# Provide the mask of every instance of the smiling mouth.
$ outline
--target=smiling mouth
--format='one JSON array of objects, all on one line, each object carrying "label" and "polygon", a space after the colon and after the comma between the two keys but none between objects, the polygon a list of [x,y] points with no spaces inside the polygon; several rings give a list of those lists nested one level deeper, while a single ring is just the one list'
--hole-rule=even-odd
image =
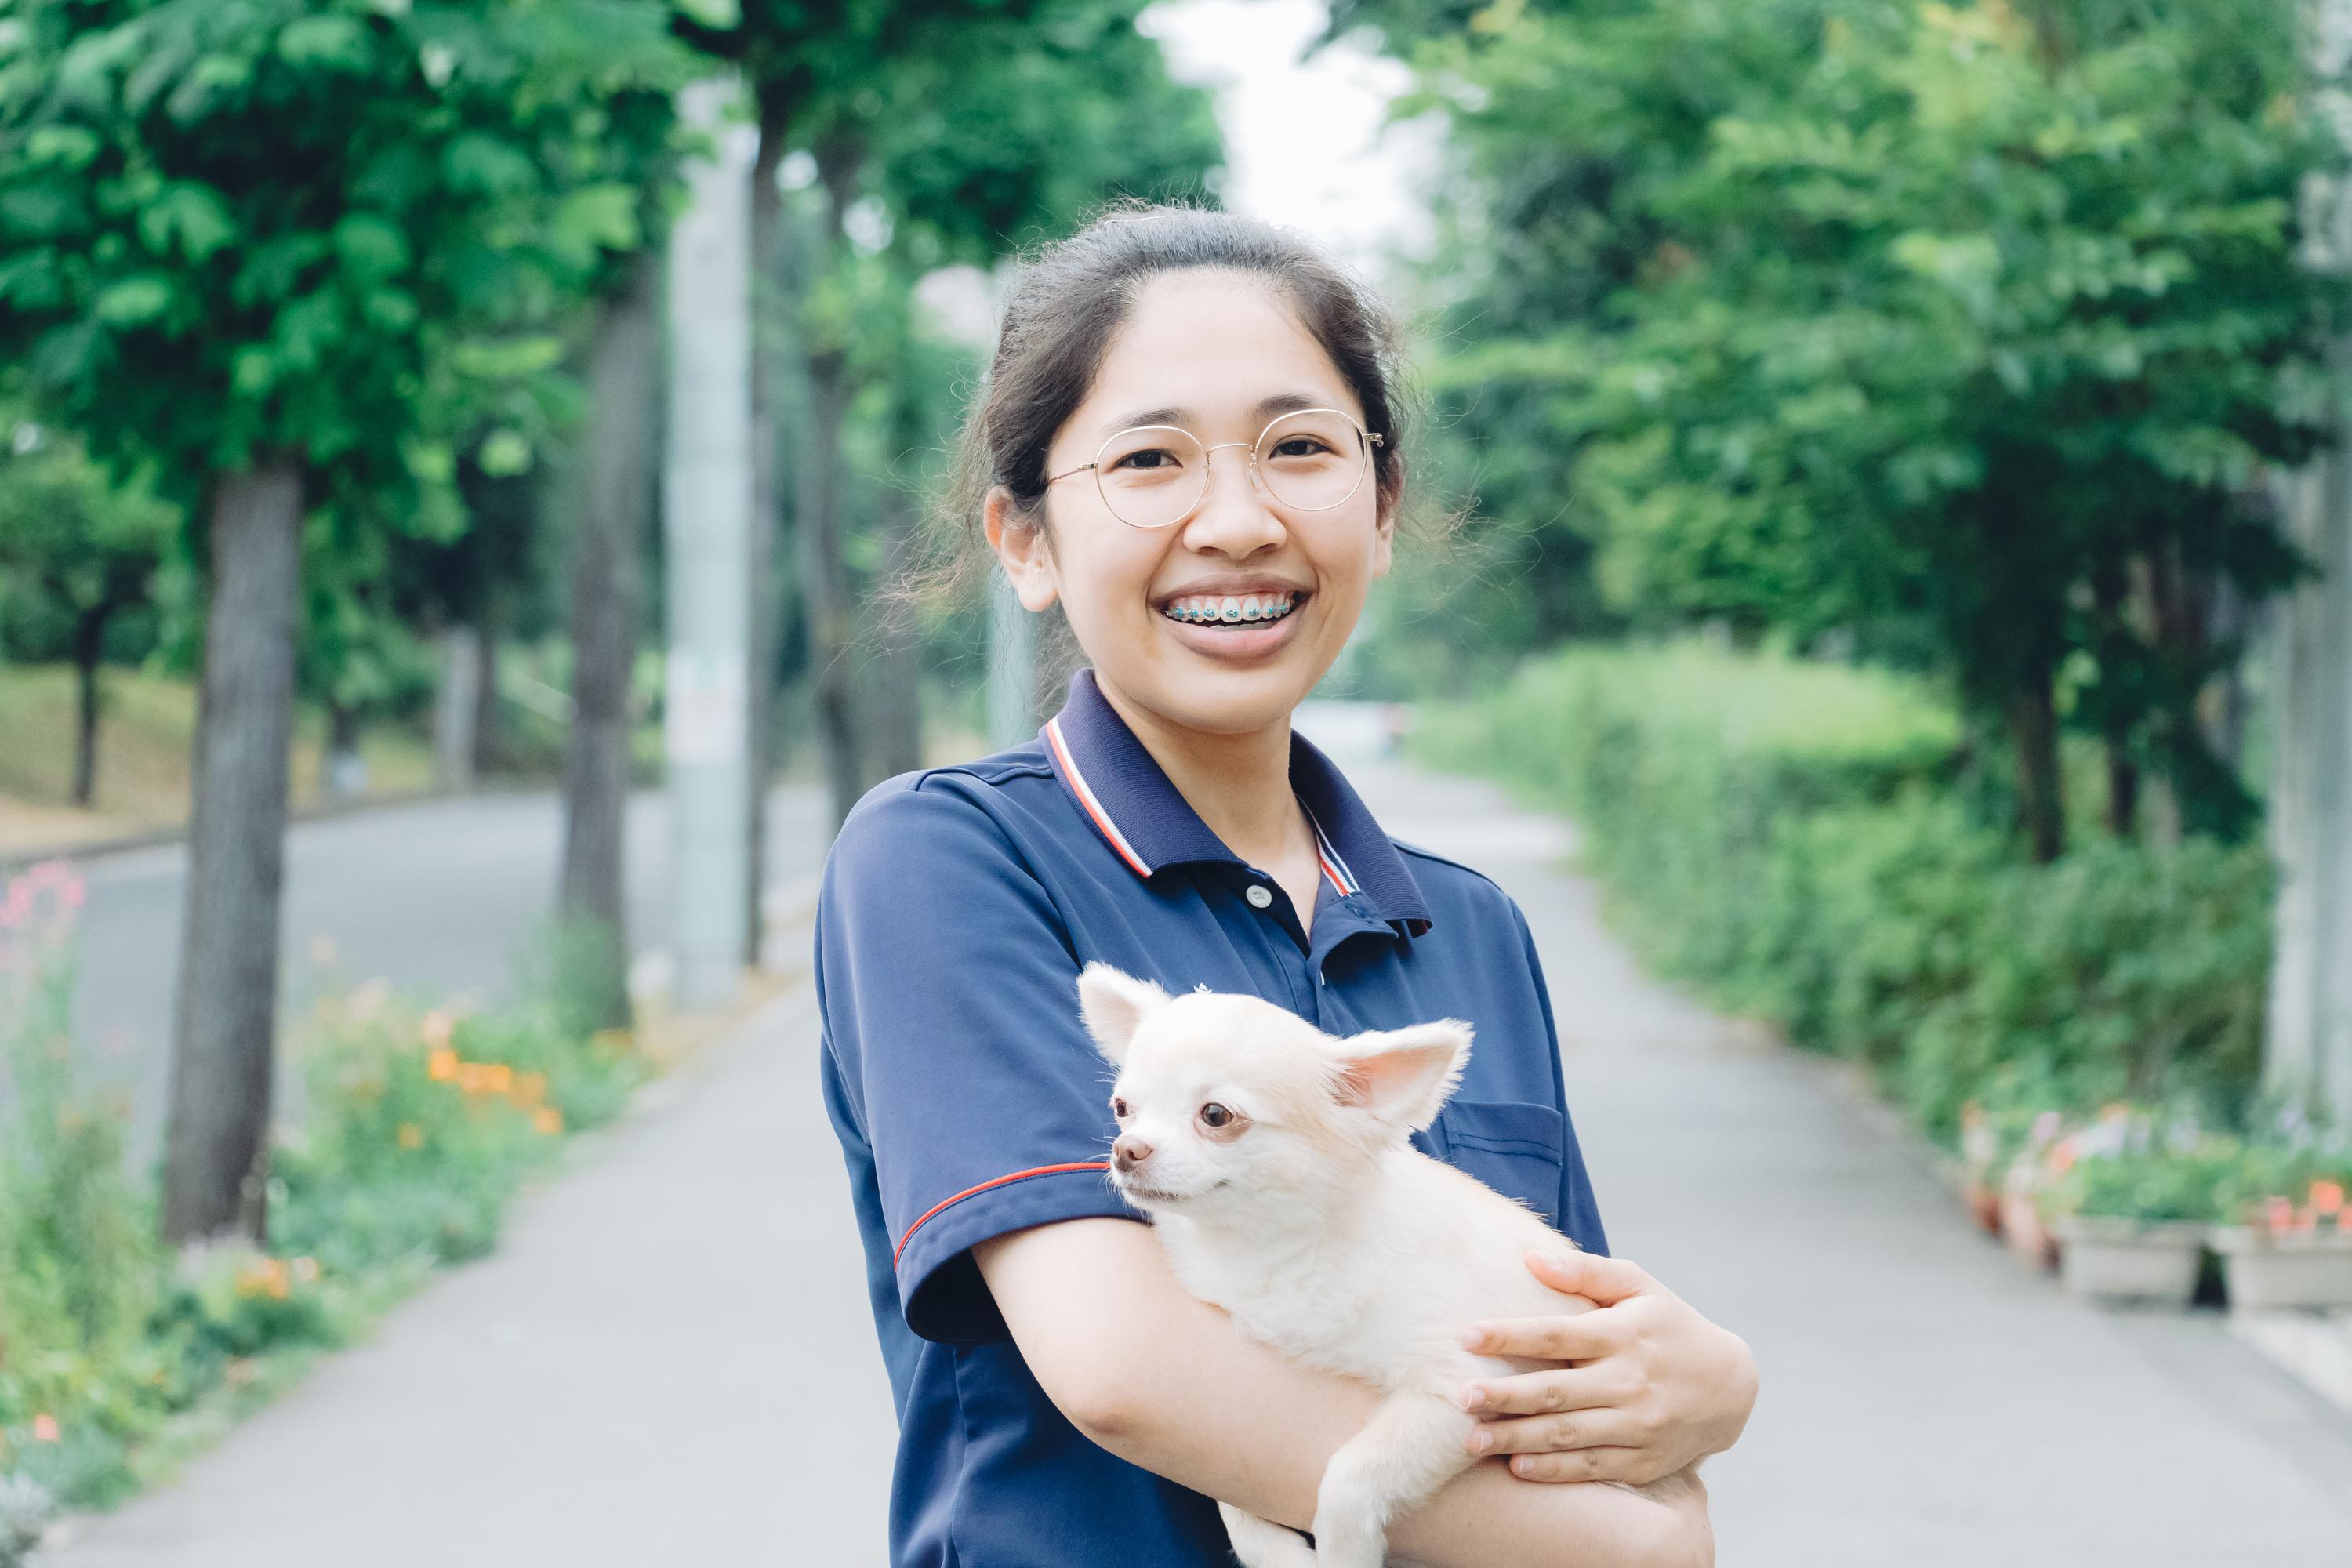
[{"label": "smiling mouth", "polygon": [[1311,595],[1305,591],[1291,591],[1289,607],[1277,613],[1263,610],[1255,615],[1248,614],[1242,606],[1250,595],[1234,595],[1234,608],[1217,613],[1181,610],[1170,605],[1160,606],[1159,613],[1163,618],[1181,625],[1240,629],[1267,626],[1288,618],[1298,611]]}]

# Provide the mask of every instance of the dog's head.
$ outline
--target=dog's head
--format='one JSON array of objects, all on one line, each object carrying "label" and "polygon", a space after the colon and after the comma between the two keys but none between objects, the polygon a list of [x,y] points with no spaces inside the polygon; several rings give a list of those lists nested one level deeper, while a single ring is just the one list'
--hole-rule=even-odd
[{"label": "dog's head", "polygon": [[1118,1069],[1110,1104],[1120,1130],[1112,1152],[1112,1180],[1133,1205],[1150,1212],[1180,1212],[1200,1218],[1251,1213],[1265,1204],[1324,1205],[1339,1200],[1382,1151],[1431,1123],[1457,1083],[1473,1037],[1470,1025],[1452,1018],[1339,1038],[1256,995],[1201,991],[1172,997],[1158,984],[1096,961],[1077,979],[1082,1016],[1100,1051]]}]

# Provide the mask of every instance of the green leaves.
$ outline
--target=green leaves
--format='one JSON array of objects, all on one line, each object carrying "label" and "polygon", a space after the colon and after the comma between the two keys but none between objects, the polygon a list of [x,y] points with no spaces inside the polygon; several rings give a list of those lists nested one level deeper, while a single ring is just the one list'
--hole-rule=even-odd
[{"label": "green leaves", "polygon": [[[40,5],[0,55],[0,352],[32,365],[47,397],[109,458],[151,458],[185,495],[200,492],[208,469],[260,447],[304,453],[330,495],[368,496],[394,514],[416,485],[446,485],[443,468],[413,454],[448,447],[508,389],[450,370],[449,344],[473,337],[544,340],[602,284],[611,263],[656,235],[673,134],[666,91],[685,72],[664,0],[109,0],[108,5]],[[520,375],[551,374],[538,358]]]},{"label": "green leaves", "polygon": [[227,205],[215,189],[196,182],[175,182],[136,214],[137,231],[147,250],[159,257],[177,256],[192,264],[201,264],[236,237],[237,230]]},{"label": "green leaves", "polygon": [[[1633,626],[1713,618],[1935,665],[1982,709],[2007,714],[2100,688],[2097,722],[2116,747],[2161,752],[2177,781],[2226,773],[2200,751],[2197,688],[2229,650],[2199,646],[2200,612],[2095,595],[2093,583],[2186,581],[2179,594],[2251,604],[2281,584],[2285,550],[2239,551],[2241,533],[2265,534],[2245,500],[2269,466],[2299,462],[2323,437],[2315,377],[2346,293],[2297,263],[2297,189],[2344,160],[2294,99],[2299,81],[2292,14],[2183,0],[2146,7],[1954,5],[1859,0],[1631,0],[1496,15],[1491,40],[1472,30],[1424,57],[1425,85],[1453,118],[1464,176],[1435,278],[1453,295],[1451,365],[1435,374],[1477,450],[1487,505],[1580,537],[1554,558],[1591,565],[1611,610]],[[2053,687],[2053,671],[2079,651],[2093,674]]]}]

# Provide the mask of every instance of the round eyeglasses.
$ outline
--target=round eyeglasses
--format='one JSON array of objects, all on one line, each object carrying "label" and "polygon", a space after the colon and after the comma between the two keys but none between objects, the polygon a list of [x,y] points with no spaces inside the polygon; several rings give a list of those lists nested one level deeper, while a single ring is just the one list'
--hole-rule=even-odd
[{"label": "round eyeglasses", "polygon": [[1249,473],[1268,497],[1290,510],[1330,510],[1353,498],[1370,467],[1371,447],[1383,442],[1381,433],[1366,431],[1350,415],[1337,409],[1311,408],[1281,415],[1269,423],[1255,443],[1232,442],[1208,447],[1180,426],[1140,426],[1119,431],[1104,442],[1094,461],[1047,478],[1046,484],[1091,469],[1105,506],[1122,521],[1143,530],[1167,527],[1191,516],[1205,494],[1211,452],[1229,446],[1251,448]]}]

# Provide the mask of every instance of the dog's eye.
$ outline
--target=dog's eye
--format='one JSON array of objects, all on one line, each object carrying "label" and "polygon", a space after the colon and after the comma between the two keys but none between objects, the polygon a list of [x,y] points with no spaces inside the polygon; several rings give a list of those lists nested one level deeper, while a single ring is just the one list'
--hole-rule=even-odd
[{"label": "dog's eye", "polygon": [[1129,1109],[1123,1098],[1114,1097],[1111,1105],[1115,1118],[1123,1121],[1129,1115]]},{"label": "dog's eye", "polygon": [[1213,1129],[1223,1128],[1233,1120],[1233,1114],[1227,1108],[1217,1102],[1210,1102],[1203,1105],[1200,1113],[1202,1123]]}]

